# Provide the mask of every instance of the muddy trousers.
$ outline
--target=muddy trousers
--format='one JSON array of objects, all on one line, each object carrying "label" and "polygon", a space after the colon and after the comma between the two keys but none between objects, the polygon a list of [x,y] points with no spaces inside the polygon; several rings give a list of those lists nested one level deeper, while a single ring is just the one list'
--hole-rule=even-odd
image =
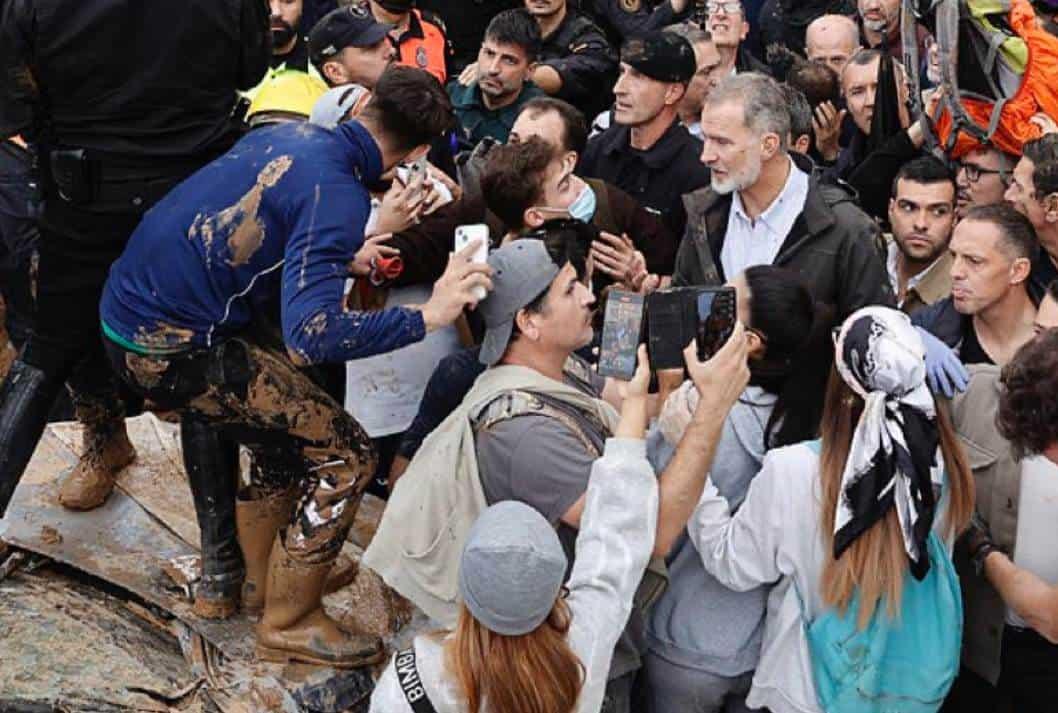
[{"label": "muddy trousers", "polygon": [[110,265],[120,254],[140,218],[140,213],[97,213],[73,207],[55,198],[50,201],[40,220],[38,291],[34,327],[0,392],[0,515],[2,515],[46,426],[48,415],[66,383],[74,398],[75,414],[79,420],[105,443],[112,431],[122,425],[125,411],[115,379],[105,358],[99,327],[98,305]]},{"label": "muddy trousers", "polygon": [[[336,557],[351,526],[364,491],[374,473],[376,456],[368,435],[338,403],[294,366],[285,355],[265,349],[249,338],[233,338],[213,347],[173,356],[146,356],[129,352],[109,340],[103,340],[113,369],[136,391],[161,407],[189,413],[208,422],[233,441],[250,445],[256,461],[295,456],[298,466],[298,503],[283,535],[285,549],[293,559],[308,564],[330,562]],[[274,474],[287,468],[262,462],[260,472]],[[269,490],[265,481],[257,485]]]}]

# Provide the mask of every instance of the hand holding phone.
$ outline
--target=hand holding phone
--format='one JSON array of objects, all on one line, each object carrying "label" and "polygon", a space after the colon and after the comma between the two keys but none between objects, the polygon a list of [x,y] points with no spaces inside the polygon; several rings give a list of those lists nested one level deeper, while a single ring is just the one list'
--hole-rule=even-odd
[{"label": "hand holding phone", "polygon": [[641,339],[645,307],[643,295],[619,290],[611,290],[607,297],[599,354],[598,373],[603,376],[611,376],[624,381],[631,381],[636,372],[637,364],[637,352]]},{"label": "hand holding phone", "polygon": [[696,335],[697,353],[699,361],[707,361],[727,342],[733,332],[737,315],[736,291],[733,287],[724,286],[719,288],[708,288],[697,295],[697,324]]},{"label": "hand holding phone", "polygon": [[411,192],[411,198],[413,202],[419,202],[425,196],[427,172],[427,158],[425,154],[409,165],[408,170],[408,177],[407,184]]},{"label": "hand holding phone", "polygon": [[[486,224],[468,224],[458,226],[455,231],[454,244],[454,251],[458,253],[462,252],[472,243],[477,243],[477,247],[469,258],[469,262],[476,263],[487,263],[489,247],[489,230]],[[477,285],[474,289],[474,295],[479,301],[485,299],[487,292],[485,288]]]}]

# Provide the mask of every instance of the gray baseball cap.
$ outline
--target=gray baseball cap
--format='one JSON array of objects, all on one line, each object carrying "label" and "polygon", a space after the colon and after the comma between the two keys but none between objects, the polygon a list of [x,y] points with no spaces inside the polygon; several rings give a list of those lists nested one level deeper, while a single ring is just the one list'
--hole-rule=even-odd
[{"label": "gray baseball cap", "polygon": [[487,508],[472,526],[462,554],[459,582],[461,598],[473,617],[492,632],[508,636],[519,636],[531,632],[547,619],[561,590],[568,563],[555,530],[541,514],[526,504],[516,501],[502,501]]},{"label": "gray baseball cap", "polygon": [[498,362],[505,352],[509,343],[516,314],[547,289],[561,271],[554,263],[541,240],[528,238],[512,241],[491,253],[488,258],[488,263],[493,270],[493,289],[477,307],[487,327],[478,360],[487,366],[491,366]]}]

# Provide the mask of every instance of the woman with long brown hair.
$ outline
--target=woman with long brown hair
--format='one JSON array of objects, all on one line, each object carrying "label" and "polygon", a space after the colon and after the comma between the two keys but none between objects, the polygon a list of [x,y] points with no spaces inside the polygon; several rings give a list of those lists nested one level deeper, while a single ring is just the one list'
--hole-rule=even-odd
[{"label": "woman with long brown hair", "polygon": [[770,451],[736,515],[712,484],[708,485],[687,528],[708,572],[736,591],[771,583],[761,655],[746,704],[753,708],[765,707],[774,713],[815,713],[824,709],[818,699],[806,626],[824,614],[854,612],[857,628],[864,629],[875,614],[897,620],[907,580],[922,580],[931,568],[946,564],[930,560],[927,539],[934,530],[949,545],[968,523],[974,507],[973,478],[950,423],[926,387],[923,343],[905,315],[889,308],[867,307],[849,316],[835,339],[835,363],[826,392],[819,443],[802,443]]}]

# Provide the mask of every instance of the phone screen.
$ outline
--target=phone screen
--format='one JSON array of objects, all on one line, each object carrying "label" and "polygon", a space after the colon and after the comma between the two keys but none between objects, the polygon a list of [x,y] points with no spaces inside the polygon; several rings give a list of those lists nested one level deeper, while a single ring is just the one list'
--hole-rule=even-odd
[{"label": "phone screen", "polygon": [[734,288],[723,287],[704,291],[698,295],[697,304],[698,322],[696,340],[699,360],[704,361],[712,357],[726,342],[733,332],[736,316],[736,297]]},{"label": "phone screen", "polygon": [[668,290],[660,290],[650,294],[648,298],[647,314],[651,365],[654,370],[671,369],[682,369],[684,365],[683,350],[691,337],[685,333],[684,325],[686,309],[685,305],[687,290],[683,288],[675,288]]},{"label": "phone screen", "polygon": [[618,290],[611,290],[607,298],[599,355],[598,374],[605,376],[610,376],[627,381],[634,376],[637,364],[637,351],[641,336],[644,311],[644,301],[642,295]]}]

